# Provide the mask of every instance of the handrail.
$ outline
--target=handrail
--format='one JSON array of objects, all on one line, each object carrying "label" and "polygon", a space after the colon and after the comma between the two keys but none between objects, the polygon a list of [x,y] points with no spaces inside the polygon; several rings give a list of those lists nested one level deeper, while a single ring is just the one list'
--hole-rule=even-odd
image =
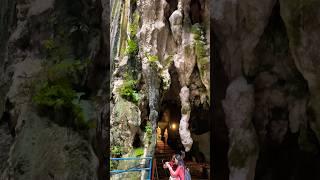
[{"label": "handrail", "polygon": [[152,174],[151,172],[152,180],[154,180],[155,173],[155,169],[156,165],[155,166],[156,160],[156,159],[153,160],[153,164],[152,171],[151,170]]},{"label": "handrail", "polygon": [[156,159],[153,160],[152,175],[152,180],[156,180],[154,179],[159,180],[158,173],[157,167],[158,169]]},{"label": "handrail", "polygon": [[139,168],[135,168],[135,167],[130,169],[124,170],[114,170],[110,171],[111,174],[116,173],[132,172],[137,171],[150,171],[148,172],[148,176],[147,180],[151,180],[152,166],[153,158],[151,157],[129,157],[127,158],[110,158],[110,160],[120,161],[121,160],[140,160],[145,159],[150,160],[149,163],[149,167]]},{"label": "handrail", "polygon": [[128,172],[137,171],[146,170],[150,170],[150,168],[132,168],[134,169],[124,170],[114,170],[110,172],[117,173]]},{"label": "handrail", "polygon": [[132,160],[145,159],[152,159],[152,157],[139,157],[141,158],[137,157],[130,157],[126,158],[110,158],[110,160]]}]

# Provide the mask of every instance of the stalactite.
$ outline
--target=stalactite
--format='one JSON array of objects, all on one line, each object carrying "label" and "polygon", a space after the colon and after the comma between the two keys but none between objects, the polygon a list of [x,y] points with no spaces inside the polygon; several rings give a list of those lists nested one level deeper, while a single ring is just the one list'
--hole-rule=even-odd
[{"label": "stalactite", "polygon": [[193,143],[193,140],[192,140],[190,131],[188,127],[189,127],[189,122],[191,110],[189,99],[190,94],[189,90],[185,85],[181,90],[180,94],[181,104],[181,114],[182,114],[180,122],[179,132],[182,144],[184,145],[185,149],[186,152],[190,151],[191,148]]}]

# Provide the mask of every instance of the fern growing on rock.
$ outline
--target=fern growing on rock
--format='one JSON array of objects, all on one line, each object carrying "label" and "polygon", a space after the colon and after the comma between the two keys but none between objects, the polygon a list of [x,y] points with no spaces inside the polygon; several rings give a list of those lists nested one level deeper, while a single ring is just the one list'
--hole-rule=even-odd
[{"label": "fern growing on rock", "polygon": [[81,86],[82,81],[82,77],[89,63],[89,60],[85,60],[81,61],[77,60],[69,60],[67,56],[63,46],[59,47],[53,39],[48,39],[50,40],[45,41],[44,45],[47,50],[48,58],[53,61],[48,62],[44,65],[43,70],[40,75],[41,76],[34,84],[34,88],[33,101],[39,108],[45,112],[53,112],[54,120],[61,125],[65,126],[69,126],[78,129],[85,129],[89,128],[89,123],[86,121],[83,110],[80,103],[80,96],[85,93],[81,92],[77,92],[75,89],[76,86]]},{"label": "fern growing on rock", "polygon": [[124,81],[122,85],[118,88],[119,93],[121,97],[136,104],[138,103],[140,98],[139,99],[139,94],[136,87],[138,81],[137,80],[133,80],[132,76],[127,73],[126,73],[124,77]]}]

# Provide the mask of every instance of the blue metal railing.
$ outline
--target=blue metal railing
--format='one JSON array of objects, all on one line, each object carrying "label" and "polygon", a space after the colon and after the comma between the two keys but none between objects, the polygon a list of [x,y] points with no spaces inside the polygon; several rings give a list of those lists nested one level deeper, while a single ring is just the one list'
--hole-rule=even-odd
[{"label": "blue metal railing", "polygon": [[136,158],[130,157],[132,158],[110,158],[111,161],[115,161],[128,160],[140,160],[145,159],[149,160],[149,167],[143,168],[132,168],[125,170],[114,170],[110,171],[110,175],[121,173],[129,172],[142,171],[148,171],[148,176],[147,180],[151,180],[152,166],[152,157],[146,157]]}]

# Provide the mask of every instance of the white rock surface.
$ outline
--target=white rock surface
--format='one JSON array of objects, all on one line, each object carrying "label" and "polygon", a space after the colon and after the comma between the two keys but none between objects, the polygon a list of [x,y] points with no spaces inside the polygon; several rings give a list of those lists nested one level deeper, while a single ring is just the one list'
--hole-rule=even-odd
[{"label": "white rock surface", "polygon": [[186,152],[190,151],[190,150],[192,146],[193,142],[190,131],[188,128],[189,126],[189,122],[191,110],[190,106],[189,97],[189,90],[186,86],[182,88],[180,93],[181,105],[181,112],[182,116],[180,122],[179,128],[179,132],[182,144],[184,145],[185,149]]},{"label": "white rock surface", "polygon": [[240,77],[231,82],[231,83],[227,89],[226,97],[223,101],[223,107],[226,117],[226,124],[229,130],[229,150],[228,154],[229,166],[230,171],[229,178],[231,180],[253,180],[255,176],[255,172],[256,164],[259,152],[258,151],[258,144],[256,134],[252,122],[253,113],[254,109],[254,90],[252,86],[247,83],[243,77]]}]

